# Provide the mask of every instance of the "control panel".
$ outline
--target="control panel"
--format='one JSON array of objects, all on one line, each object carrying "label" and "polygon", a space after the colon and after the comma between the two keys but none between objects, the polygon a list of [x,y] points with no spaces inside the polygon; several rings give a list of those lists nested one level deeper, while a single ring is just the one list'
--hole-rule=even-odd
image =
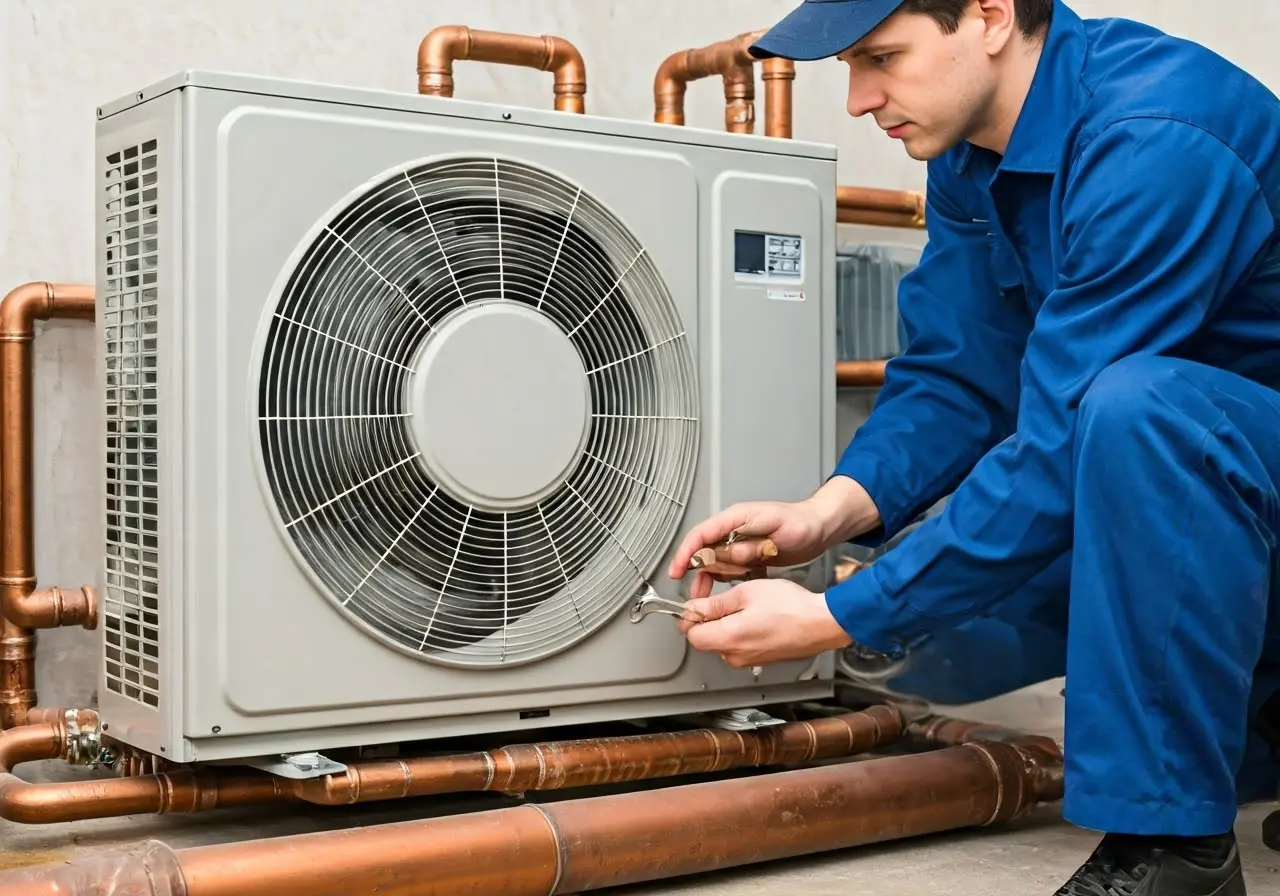
[{"label": "control panel", "polygon": [[782,282],[798,282],[804,280],[804,263],[803,238],[799,236],[745,231],[734,231],[734,265],[735,279],[739,281],[755,281],[767,283]]}]

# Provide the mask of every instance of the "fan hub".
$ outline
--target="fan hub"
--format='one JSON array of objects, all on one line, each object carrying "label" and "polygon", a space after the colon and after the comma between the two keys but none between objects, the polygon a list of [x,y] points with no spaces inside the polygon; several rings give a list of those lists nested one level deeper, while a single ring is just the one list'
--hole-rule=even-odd
[{"label": "fan hub", "polygon": [[565,333],[551,319],[524,304],[502,301],[469,306],[440,323],[422,345],[410,383],[411,430],[424,462],[437,484],[456,499],[489,511],[532,506],[554,492],[572,472],[586,447],[591,412],[590,391],[582,357]]}]

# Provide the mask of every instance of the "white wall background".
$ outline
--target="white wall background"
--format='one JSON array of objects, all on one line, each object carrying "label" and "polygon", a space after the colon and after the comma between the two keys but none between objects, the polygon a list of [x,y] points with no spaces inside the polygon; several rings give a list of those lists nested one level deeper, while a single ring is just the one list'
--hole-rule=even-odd
[{"label": "white wall background", "polygon": [[[652,74],[668,53],[770,25],[797,0],[191,0],[156,0],[150,4],[115,0],[0,0],[0,293],[27,280],[93,281],[93,138],[96,106],[184,68],[213,68],[411,92],[416,90],[416,48],[421,37],[436,25],[458,23],[478,28],[564,36],[582,50],[588,70],[587,113],[646,120],[652,117]],[[37,568],[42,585],[97,583],[99,565],[93,485],[98,474],[98,398],[94,388],[92,330],[86,325],[52,324],[37,341]],[[1280,92],[1280,4],[1266,0],[1068,0],[1084,16],[1124,15],[1200,41],[1241,65]],[[925,171],[867,121],[853,121],[844,113],[844,66],[830,61],[801,65],[795,87],[795,137],[838,145],[840,183],[922,190]],[[41,633],[40,689],[43,705],[84,705],[92,686],[92,634],[71,630]],[[455,67],[457,97],[547,107],[552,103],[550,74],[462,62]],[[692,84],[686,105],[689,126],[722,127],[722,92],[718,80]],[[763,120],[763,85],[757,84],[757,116]]]}]

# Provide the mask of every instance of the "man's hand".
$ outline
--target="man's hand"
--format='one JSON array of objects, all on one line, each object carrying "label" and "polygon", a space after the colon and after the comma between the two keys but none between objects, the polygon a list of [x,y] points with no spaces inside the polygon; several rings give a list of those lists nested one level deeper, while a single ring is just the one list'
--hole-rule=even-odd
[{"label": "man's hand", "polygon": [[[878,511],[863,486],[846,477],[835,476],[808,499],[795,502],[758,501],[738,503],[710,517],[688,533],[676,550],[668,571],[670,578],[682,579],[690,569],[690,562],[697,551],[707,547],[714,548],[715,562],[698,569],[688,591],[693,598],[703,598],[709,595],[714,583],[751,578],[767,566],[793,566],[812,562],[832,545],[872,529],[880,523]],[[767,538],[777,550],[776,555],[763,556],[761,549]],[[727,541],[731,533],[737,536],[731,544]]]},{"label": "man's hand", "polygon": [[706,618],[702,623],[682,620],[677,624],[695,650],[719,654],[730,666],[743,667],[811,657],[823,652],[848,646],[852,641],[831,615],[824,596],[786,579],[759,579],[739,584],[723,593],[690,600],[686,606]]}]

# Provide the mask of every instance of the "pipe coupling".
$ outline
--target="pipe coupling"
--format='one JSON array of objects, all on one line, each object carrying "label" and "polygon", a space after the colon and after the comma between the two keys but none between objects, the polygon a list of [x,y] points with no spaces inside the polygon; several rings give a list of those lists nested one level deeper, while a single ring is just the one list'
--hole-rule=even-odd
[{"label": "pipe coupling", "polygon": [[97,715],[93,713],[83,713],[74,709],[68,709],[63,715],[63,726],[65,743],[63,753],[64,760],[71,764],[96,767],[103,762],[104,753]]}]

